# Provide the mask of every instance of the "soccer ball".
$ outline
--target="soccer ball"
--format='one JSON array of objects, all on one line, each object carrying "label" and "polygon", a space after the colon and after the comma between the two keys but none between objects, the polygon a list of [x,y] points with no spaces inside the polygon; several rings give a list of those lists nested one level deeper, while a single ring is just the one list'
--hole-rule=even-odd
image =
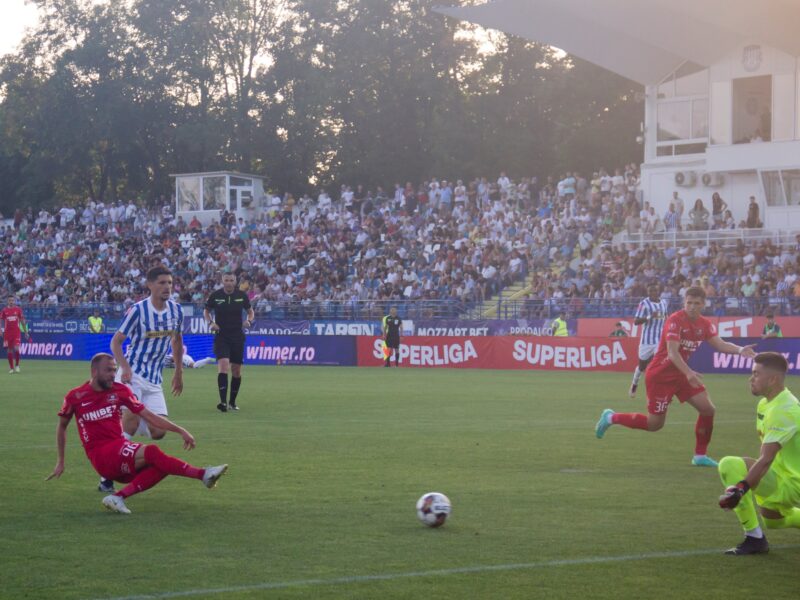
[{"label": "soccer ball", "polygon": [[442,526],[451,512],[451,503],[447,496],[438,492],[431,492],[425,494],[417,501],[416,506],[417,515],[420,521],[427,526],[434,528]]}]

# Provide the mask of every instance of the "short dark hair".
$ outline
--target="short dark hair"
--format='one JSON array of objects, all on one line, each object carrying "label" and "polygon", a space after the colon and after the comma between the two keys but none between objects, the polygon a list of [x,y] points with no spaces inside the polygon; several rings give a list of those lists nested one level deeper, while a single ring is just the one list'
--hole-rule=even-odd
[{"label": "short dark hair", "polygon": [[767,319],[774,319],[774,314],[773,312],[769,312],[765,315]]},{"label": "short dark hair", "polygon": [[91,370],[94,371],[102,360],[110,359],[113,360],[114,358],[112,354],[102,352],[94,355],[91,360]]},{"label": "short dark hair", "polygon": [[700,287],[696,286],[692,286],[685,291],[685,296],[706,299],[706,292]]},{"label": "short dark hair", "polygon": [[160,276],[167,275],[172,276],[172,273],[170,269],[162,265],[158,265],[149,269],[146,276],[146,281],[151,282],[156,281]]},{"label": "short dark hair", "polygon": [[753,359],[754,363],[763,365],[766,368],[779,371],[785,375],[788,370],[788,361],[782,354],[775,352],[761,352]]}]

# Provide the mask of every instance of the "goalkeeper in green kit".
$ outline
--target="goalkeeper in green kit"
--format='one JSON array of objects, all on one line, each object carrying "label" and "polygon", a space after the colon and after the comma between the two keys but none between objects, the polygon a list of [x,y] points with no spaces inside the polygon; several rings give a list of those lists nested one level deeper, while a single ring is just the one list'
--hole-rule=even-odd
[{"label": "goalkeeper in green kit", "polygon": [[766,529],[800,528],[800,402],[784,385],[789,363],[784,356],[775,352],[762,352],[755,357],[750,382],[752,395],[761,396],[757,409],[756,427],[762,443],[758,459],[728,456],[721,460],[718,467],[722,482],[728,487],[718,501],[722,509],[734,510],[745,532],[745,540],[737,546],[726,551],[726,554],[737,555],[768,553],[769,545],[757,517],[756,506],[759,509]]}]

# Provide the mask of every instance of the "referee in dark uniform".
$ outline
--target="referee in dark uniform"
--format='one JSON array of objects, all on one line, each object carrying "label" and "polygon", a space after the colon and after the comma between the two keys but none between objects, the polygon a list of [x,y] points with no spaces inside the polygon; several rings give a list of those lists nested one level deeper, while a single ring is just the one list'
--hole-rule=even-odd
[{"label": "referee in dark uniform", "polygon": [[[214,353],[218,362],[218,385],[220,402],[216,407],[222,412],[227,412],[229,406],[231,410],[239,410],[236,401],[241,383],[241,370],[244,356],[245,336],[243,328],[250,328],[254,318],[254,313],[247,295],[236,288],[236,276],[232,273],[225,273],[222,277],[222,288],[214,291],[208,298],[205,305],[204,317],[214,335]],[[230,400],[227,399],[228,389],[228,370],[232,371],[230,386]],[[246,318],[243,323],[242,316],[246,310]]]},{"label": "referee in dark uniform", "polygon": [[395,366],[399,368],[400,352],[400,332],[402,325],[402,319],[397,316],[397,307],[391,307],[389,315],[384,316],[382,323],[382,328],[384,336],[384,340],[387,351],[385,353],[385,368],[390,366],[391,353],[395,355]]}]

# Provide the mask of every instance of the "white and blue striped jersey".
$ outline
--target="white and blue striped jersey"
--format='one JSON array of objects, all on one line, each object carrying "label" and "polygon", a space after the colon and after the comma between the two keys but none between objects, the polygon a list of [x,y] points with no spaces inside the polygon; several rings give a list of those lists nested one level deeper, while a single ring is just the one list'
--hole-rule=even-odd
[{"label": "white and blue striped jersey", "polygon": [[635,317],[644,319],[658,313],[660,317],[646,322],[642,326],[642,330],[640,340],[640,345],[658,345],[660,340],[665,320],[668,315],[668,303],[666,299],[661,299],[655,303],[648,297],[641,300],[636,311]]},{"label": "white and blue striped jersey", "polygon": [[182,332],[183,322],[183,310],[181,305],[171,300],[167,301],[165,310],[157,312],[148,298],[131,306],[118,331],[126,335],[130,342],[125,355],[131,367],[133,373],[137,374],[149,382],[160,386],[162,382],[162,372],[166,356],[171,351],[171,342],[173,334]]}]

